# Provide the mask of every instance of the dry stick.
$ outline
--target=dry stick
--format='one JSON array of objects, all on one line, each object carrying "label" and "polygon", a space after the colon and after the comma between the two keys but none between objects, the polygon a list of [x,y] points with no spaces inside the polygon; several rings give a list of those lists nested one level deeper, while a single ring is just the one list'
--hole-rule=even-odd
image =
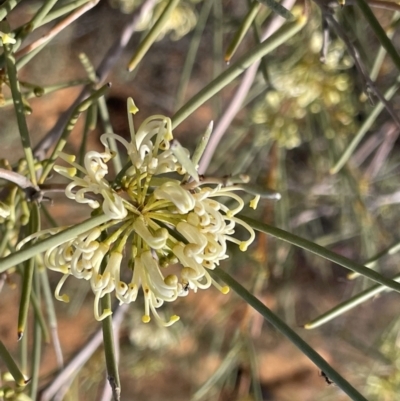
[{"label": "dry stick", "polygon": [[41,282],[41,286],[44,298],[46,305],[47,316],[50,332],[51,337],[56,358],[57,366],[58,369],[62,369],[64,366],[64,360],[60,341],[58,333],[58,327],[54,305],[53,300],[53,295],[51,292],[50,285],[46,269],[40,269],[39,272]]},{"label": "dry stick", "polygon": [[384,135],[384,141],[376,152],[374,157],[370,164],[363,174],[363,178],[371,181],[376,177],[386,161],[387,161],[388,156],[392,150],[397,139],[399,135],[399,129],[393,124],[391,124],[388,130]]},{"label": "dry stick", "polygon": [[30,52],[44,44],[55,36],[72,23],[82,15],[91,9],[98,4],[99,0],[93,0],[81,7],[76,10],[72,13],[68,15],[65,19],[61,21],[52,28],[51,28],[49,32],[42,36],[42,37],[31,43],[27,46],[15,53],[16,58],[20,57]]},{"label": "dry stick", "polygon": [[[34,185],[27,177],[23,176],[16,172],[1,168],[0,169],[0,178],[10,182],[12,182],[22,189],[25,193],[27,200],[31,201],[35,200],[40,201],[43,199],[43,194],[38,186]],[[6,187],[0,193],[0,199],[6,199],[9,194],[10,189]]]},{"label": "dry stick", "polygon": [[383,125],[361,145],[359,147],[357,151],[355,151],[351,158],[351,165],[354,167],[358,167],[367,160],[367,159],[378,147],[382,143],[384,139],[385,132],[389,129],[393,122],[390,122]]},{"label": "dry stick", "polygon": [[[259,60],[249,67],[243,76],[243,78],[232,99],[214,129],[205,151],[200,162],[198,171],[201,175],[205,172],[213,156],[218,145],[229,126],[240,109],[255,79],[261,60]],[[265,40],[280,28],[286,20],[278,15],[274,17],[271,23],[267,28],[262,36],[261,41]],[[291,9],[295,1],[296,0],[285,0],[281,3],[286,9]]]},{"label": "dry stick", "polygon": [[328,52],[330,39],[329,36],[329,27],[327,21],[324,19],[322,19],[322,34],[323,32],[322,39],[322,44],[320,60],[322,64],[326,62],[326,60]]},{"label": "dry stick", "polygon": [[[58,395],[64,396],[69,387],[70,382],[72,381],[75,375],[95,352],[102,342],[103,336],[102,329],[99,329],[91,339],[86,343],[75,357],[66,365],[64,369],[60,371],[50,384],[42,391],[39,397],[39,401],[50,401],[55,395],[60,396]],[[115,330],[121,326],[123,319],[128,308],[128,304],[124,304],[114,311],[113,316],[113,326]]]},{"label": "dry stick", "polygon": [[375,210],[381,207],[389,205],[399,204],[400,202],[400,191],[396,191],[396,192],[389,194],[382,195],[373,200],[369,205],[369,209]]},{"label": "dry stick", "polygon": [[4,180],[12,182],[20,187],[20,188],[25,190],[30,189],[33,191],[37,191],[39,190],[38,186],[34,185],[28,178],[16,172],[9,170],[1,168],[0,169],[0,178],[4,179]]},{"label": "dry stick", "polygon": [[362,62],[358,51],[355,47],[351,42],[342,28],[333,15],[331,10],[317,0],[317,3],[321,9],[323,17],[327,19],[334,29],[336,33],[345,44],[347,49],[354,61],[355,65],[366,85],[367,90],[369,89],[373,91],[377,97],[382,103],[398,127],[400,128],[400,119],[390,104],[372,80],[367,72],[365,67]]},{"label": "dry stick", "polygon": [[[146,0],[140,8],[139,11],[134,14],[132,20],[126,24],[119,38],[112,44],[96,71],[96,75],[100,84],[104,83],[109,73],[116,63],[127,45],[136,28],[137,25],[142,16],[150,12],[157,0]],[[65,113],[59,118],[54,126],[43,139],[39,143],[34,150],[34,155],[40,160],[44,159],[48,150],[57,142],[70,118],[72,113],[76,106],[89,96],[93,85],[89,85],[84,88],[75,101]]]}]

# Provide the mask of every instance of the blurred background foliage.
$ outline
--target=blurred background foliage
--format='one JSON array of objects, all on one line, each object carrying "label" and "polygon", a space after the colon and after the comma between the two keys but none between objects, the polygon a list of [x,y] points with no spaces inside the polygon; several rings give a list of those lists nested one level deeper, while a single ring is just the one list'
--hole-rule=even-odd
[{"label": "blurred background foliage", "polygon": [[[379,91],[385,93],[397,80],[398,72],[389,56],[378,59],[382,47],[354,1],[346,2],[345,6],[322,0],[318,3],[298,2],[295,7],[308,13],[308,23],[299,33],[263,59],[250,90],[218,146],[207,171],[216,176],[245,173],[262,187],[273,188],[283,195],[278,203],[262,200],[257,211],[246,211],[249,216],[297,234],[362,264],[398,240],[399,128],[386,109],[368,121],[379,100],[356,66],[347,45],[354,47]],[[160,328],[154,323],[143,325],[140,320],[142,305],[129,305],[119,331],[122,400],[280,400],[324,401],[349,399],[334,385],[329,385],[315,366],[232,292],[225,296],[212,289],[186,297],[169,306],[182,320],[170,328]],[[261,233],[246,255],[233,248],[223,266],[297,331],[369,400],[395,400],[400,389],[398,295],[393,293],[380,295],[315,330],[307,331],[299,327],[371,285],[366,279],[349,280],[345,269],[333,263]],[[151,114],[173,115],[178,108],[227,68],[223,55],[238,28],[255,2],[220,0],[180,1],[154,44],[134,72],[127,72],[128,62],[144,35],[161,15],[168,2],[160,0],[140,19],[136,32],[106,79],[113,84],[106,97],[112,131],[128,138],[125,99],[131,95],[141,111],[134,117],[137,125]],[[138,0],[103,0],[56,36],[18,74],[22,89],[33,148],[38,144],[69,109],[88,79],[78,57],[83,51],[96,67],[143,2]],[[68,304],[55,303],[59,338],[65,361],[88,350],[88,340],[100,327],[92,316],[92,295],[86,282],[69,279],[65,287],[72,301]],[[29,376],[29,361],[23,360],[26,350],[35,348],[31,333],[36,329],[30,318],[25,341],[17,344],[17,317],[21,284],[19,269],[13,269],[1,274],[0,315],[0,337]],[[56,400],[105,400],[111,398],[107,388],[104,356],[99,342],[88,358],[52,395]],[[26,174],[17,123],[3,66],[0,77],[2,84],[0,167]],[[218,123],[236,92],[239,78],[208,101],[173,132],[192,151],[211,119]],[[29,219],[28,206],[21,192],[14,190],[12,220],[0,219],[0,255],[11,254]],[[54,193],[52,203],[41,204],[42,227],[79,222],[89,215],[86,208]],[[70,136],[65,151],[78,155],[82,148],[100,150],[99,137],[107,128],[99,114],[89,132],[81,116]],[[37,399],[49,399],[46,392],[61,369],[51,343],[43,345]],[[260,4],[255,18],[231,62],[254,47],[263,29],[278,18],[266,7]],[[398,48],[397,4],[374,0],[369,3],[383,28],[391,35],[393,44]],[[29,21],[43,3],[23,0],[6,18],[13,30]],[[363,126],[366,134],[345,165],[335,174],[330,173],[340,157]],[[398,271],[399,256],[394,252],[379,259],[374,268],[390,277]],[[0,398],[25,400],[22,390],[11,385],[3,367]],[[348,38],[346,44],[322,16],[320,8],[329,7]],[[32,43],[51,29],[47,24],[28,35]],[[396,93],[389,101],[394,113],[399,114],[399,97]],[[60,275],[49,272],[50,286],[54,289]],[[54,88],[40,97],[34,88]],[[58,1],[57,8],[69,2]]]}]

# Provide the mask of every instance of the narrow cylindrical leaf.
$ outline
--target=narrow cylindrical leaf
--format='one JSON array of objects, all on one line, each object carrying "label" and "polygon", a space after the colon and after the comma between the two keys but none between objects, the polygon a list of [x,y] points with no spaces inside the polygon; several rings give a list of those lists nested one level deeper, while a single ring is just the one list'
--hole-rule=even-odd
[{"label": "narrow cylindrical leaf", "polygon": [[104,95],[111,85],[107,83],[94,92],[86,99],[77,106],[74,110],[70,117],[69,121],[65,127],[63,132],[54,149],[52,154],[45,165],[41,176],[39,180],[39,183],[43,184],[47,177],[50,173],[54,165],[57,158],[58,153],[63,149],[71,132],[75,126],[81,113],[86,110],[95,102],[102,96]]},{"label": "narrow cylindrical leaf", "polygon": [[[103,339],[106,363],[107,371],[107,377],[112,390],[113,394],[114,401],[120,401],[121,386],[119,377],[118,364],[116,356],[115,341],[113,331],[112,314],[103,319],[102,321]],[[106,294],[101,301],[102,310],[111,309],[111,301],[110,294]]]},{"label": "narrow cylindrical leaf", "polygon": [[293,14],[286,8],[279,3],[273,0],[258,0],[258,1],[271,9],[271,10],[279,15],[284,18],[289,20],[293,20],[294,18]]},{"label": "narrow cylindrical leaf", "polygon": [[15,59],[12,52],[12,45],[3,43],[3,46],[8,77],[12,96],[21,140],[27,163],[31,180],[33,184],[37,184],[32,150],[30,138],[25,114],[25,110],[23,101],[17,76],[17,72],[15,64]]},{"label": "narrow cylindrical leaf", "polygon": [[178,110],[172,118],[172,128],[176,128],[180,124],[201,105],[221,90],[246,70],[249,66],[287,41],[291,37],[301,30],[306,21],[306,16],[301,16],[297,21],[287,24],[263,42],[258,45],[241,57],[226,70],[205,87],[183,106]]},{"label": "narrow cylindrical leaf", "polygon": [[400,73],[400,56],[392,42],[388,37],[366,1],[364,0],[355,0],[355,1],[371,28],[374,32],[381,44],[385,49]]},{"label": "narrow cylindrical leaf", "polygon": [[386,278],[380,274],[362,265],[329,250],[313,242],[288,232],[283,230],[241,215],[236,216],[248,224],[254,229],[273,236],[286,242],[306,250],[320,256],[325,259],[329,260],[342,266],[350,270],[357,272],[366,277],[372,280],[396,291],[400,293],[400,284],[392,279]]},{"label": "narrow cylindrical leaf", "polygon": [[[351,142],[347,147],[338,161],[330,170],[330,174],[337,174],[340,170],[350,158],[356,148],[384,108],[384,104],[382,102],[378,102],[368,116],[356,134]],[[397,91],[399,87],[399,83],[396,83],[385,92],[384,96],[386,100],[390,100],[394,95]]]},{"label": "narrow cylindrical leaf", "polygon": [[[35,266],[35,258],[33,257],[25,262],[23,272],[23,276],[22,287],[19,311],[18,320],[18,341],[22,338],[25,328],[27,318],[28,314],[31,293],[32,287],[32,282],[33,274]],[[40,219],[38,207],[37,203],[32,203],[31,205],[29,227],[29,231],[28,235],[32,234],[40,230]]]},{"label": "narrow cylindrical leaf", "polygon": [[250,27],[256,17],[261,5],[259,1],[255,0],[251,5],[249,10],[246,15],[241,22],[241,23],[230,43],[228,46],[224,56],[225,62],[229,63],[243,39]]},{"label": "narrow cylindrical leaf", "polygon": [[368,401],[346,380],[323,358],[307,343],[283,321],[277,316],[258,299],[255,297],[240,284],[228,274],[218,267],[213,270],[209,270],[211,275],[224,281],[230,287],[249,305],[257,311],[272,325],[281,333],[285,336],[302,352],[341,389],[354,401]]},{"label": "narrow cylindrical leaf", "polygon": [[[389,289],[382,285],[376,285],[371,287],[352,297],[346,301],[340,304],[323,314],[317,318],[305,324],[304,327],[306,329],[314,329],[345,313],[346,312],[363,303],[384,291]],[[392,279],[400,282],[400,275],[397,275]]]},{"label": "narrow cylindrical leaf", "polygon": [[24,386],[27,382],[27,381],[9,352],[8,351],[1,340],[0,341],[0,358],[2,359],[11,375],[12,375],[16,383],[20,386]]},{"label": "narrow cylindrical leaf", "polygon": [[52,247],[57,246],[76,237],[77,236],[98,226],[110,220],[109,216],[103,215],[96,216],[47,238],[36,242],[36,243],[29,246],[0,259],[0,273],[5,272],[7,269],[25,261],[39,253],[43,252]]},{"label": "narrow cylindrical leaf", "polygon": [[180,0],[169,0],[169,2],[163,11],[159,18],[153,26],[140,44],[136,52],[131,59],[128,65],[128,70],[133,71],[142,59],[161,32],[165,24],[167,23],[170,16],[174,9],[178,4]]},{"label": "narrow cylindrical leaf", "polygon": [[183,148],[177,140],[173,140],[172,144],[171,145],[171,149],[172,153],[173,153],[178,161],[182,166],[189,174],[195,181],[199,182],[199,177],[196,169],[196,165],[191,161],[187,153],[185,148]]}]

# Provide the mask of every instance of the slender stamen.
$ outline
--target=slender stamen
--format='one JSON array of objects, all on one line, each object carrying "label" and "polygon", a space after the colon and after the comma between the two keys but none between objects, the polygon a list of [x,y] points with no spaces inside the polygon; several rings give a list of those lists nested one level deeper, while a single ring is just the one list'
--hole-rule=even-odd
[{"label": "slender stamen", "polygon": [[69,275],[65,274],[60,280],[56,287],[55,292],[55,298],[60,301],[67,303],[69,302],[69,298],[67,294],[60,295],[60,292],[63,285],[69,276]]}]

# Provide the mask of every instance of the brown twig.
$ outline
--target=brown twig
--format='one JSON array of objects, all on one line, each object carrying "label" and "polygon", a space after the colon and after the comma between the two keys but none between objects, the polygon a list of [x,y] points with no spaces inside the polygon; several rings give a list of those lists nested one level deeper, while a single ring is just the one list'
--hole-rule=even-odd
[{"label": "brown twig", "polygon": [[[10,170],[0,168],[0,178],[1,178],[7,181],[12,182],[22,189],[23,189],[26,195],[28,201],[32,201],[36,200],[40,202],[43,198],[43,194],[38,186],[34,185],[28,178],[20,174]],[[8,194],[8,192],[5,188],[0,195],[0,199],[4,199]]]},{"label": "brown twig", "polygon": [[351,164],[355,167],[359,167],[378,147],[384,139],[384,135],[388,127],[392,123],[385,123],[372,135],[361,145],[357,151],[355,151],[351,158]]},{"label": "brown twig", "polygon": [[[101,328],[89,340],[68,364],[56,376],[48,386],[40,392],[39,401],[49,401],[57,395],[63,397],[68,390],[70,381],[71,382],[76,374],[88,360],[102,343],[103,335]],[[127,303],[123,305],[117,308],[113,315],[113,327],[120,327],[128,307]]]},{"label": "brown twig", "polygon": [[353,59],[356,67],[365,83],[366,90],[367,94],[370,89],[382,103],[398,127],[400,128],[400,119],[389,102],[385,98],[381,92],[376,86],[374,82],[371,79],[362,61],[358,51],[342,28],[335,18],[330,8],[325,6],[320,0],[316,0],[316,2],[319,6],[322,12],[323,18],[325,18],[333,28],[337,35],[342,39],[346,46],[349,53]]},{"label": "brown twig", "polygon": [[92,0],[86,4],[81,7],[77,9],[49,30],[49,32],[42,36],[42,37],[31,43],[22,49],[15,53],[16,58],[20,57],[28,53],[41,46],[53,38],[82,15],[87,12],[91,9],[98,4],[99,0]]},{"label": "brown twig", "polygon": [[364,179],[371,181],[376,177],[386,161],[389,154],[392,150],[397,139],[399,135],[399,131],[398,127],[393,124],[389,124],[391,125],[385,130],[383,142],[379,147],[375,154],[375,155],[370,164],[364,173]]}]

